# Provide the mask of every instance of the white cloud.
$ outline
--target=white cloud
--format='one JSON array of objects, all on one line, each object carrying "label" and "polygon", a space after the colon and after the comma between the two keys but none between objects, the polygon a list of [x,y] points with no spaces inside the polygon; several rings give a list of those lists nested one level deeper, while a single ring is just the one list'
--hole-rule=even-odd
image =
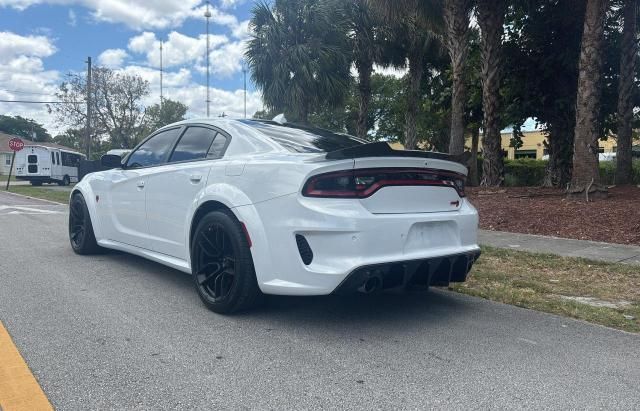
[{"label": "white cloud", "polygon": [[69,9],[68,14],[68,23],[70,26],[75,27],[77,24],[77,17],[75,12],[73,9]]},{"label": "white cloud", "polygon": [[[42,59],[56,53],[56,48],[48,38],[43,36],[23,36],[10,32],[0,32],[0,99],[9,100],[45,101],[53,99],[60,77],[59,73],[54,70],[45,70]],[[39,121],[52,131],[56,130],[52,116],[48,114],[46,106],[42,104],[18,103],[0,103],[0,113],[7,115],[18,115]]]},{"label": "white cloud", "polygon": [[[167,40],[163,44],[163,64],[165,68],[178,67],[188,65],[193,66],[199,72],[203,74],[206,70],[206,35],[201,35],[197,37],[191,37],[174,31],[168,34]],[[210,62],[211,74],[227,77],[240,71],[246,42],[242,40],[230,41],[225,35],[210,35]],[[128,48],[131,52],[144,55],[146,59],[146,64],[151,67],[159,67],[159,41],[153,32],[145,32],[130,39]]]},{"label": "white cloud", "polygon": [[242,68],[242,60],[244,56],[245,46],[244,42],[239,41],[226,44],[219,48],[213,50],[210,55],[210,62],[211,72],[214,74],[218,74],[223,77],[227,77],[234,73],[239,72]]},{"label": "white cloud", "polygon": [[[190,71],[184,67],[177,71],[165,72],[163,78],[163,94],[165,98],[181,102],[189,107],[187,117],[203,117],[206,113],[206,86],[195,83],[192,79]],[[210,91],[210,111],[212,116],[217,116],[223,113],[232,117],[242,117],[244,109],[244,95],[243,90],[230,91],[212,87]],[[158,103],[160,92],[160,80],[159,71],[146,67],[132,65],[119,70],[120,72],[132,75],[137,75],[148,81],[150,85],[150,95],[142,102],[146,106]],[[247,92],[247,114],[250,118],[255,112],[263,108],[261,96],[259,92]]]},{"label": "white cloud", "polygon": [[[90,10],[92,15],[96,20],[114,23],[120,23],[137,30],[152,29],[163,29],[181,26],[187,18],[195,18],[204,19],[204,7],[201,0],[111,0],[107,1],[103,0],[0,0],[0,7],[11,7],[19,10],[23,10],[31,6],[39,4],[80,5]],[[232,27],[238,24],[236,17],[211,6],[210,10],[212,14],[212,23]]]},{"label": "white cloud", "polygon": [[246,0],[220,0],[220,6],[223,8],[232,8],[238,5],[242,4],[246,2]]},{"label": "white cloud", "polygon": [[118,68],[123,65],[124,61],[128,56],[127,52],[122,49],[107,49],[101,53],[98,57],[98,64],[105,67],[112,68]]},{"label": "white cloud", "polygon": [[[205,58],[206,52],[206,35],[201,35],[197,37],[191,37],[174,31],[168,34],[167,40],[163,42],[163,63],[164,67],[172,67],[201,62]],[[140,54],[145,54],[148,66],[159,67],[160,59],[160,42],[156,37],[154,33],[149,32],[145,32],[130,39],[128,46],[130,51]],[[214,50],[219,46],[228,42],[228,38],[223,35],[209,35],[210,50]]]},{"label": "white cloud", "polygon": [[0,63],[19,55],[25,55],[39,57],[48,57],[56,52],[56,48],[46,36],[21,36],[14,33],[4,31],[6,32],[0,32]]}]

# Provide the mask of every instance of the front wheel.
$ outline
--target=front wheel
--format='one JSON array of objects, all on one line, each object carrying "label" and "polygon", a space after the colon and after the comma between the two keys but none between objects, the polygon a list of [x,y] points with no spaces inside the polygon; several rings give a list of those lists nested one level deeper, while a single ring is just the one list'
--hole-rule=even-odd
[{"label": "front wheel", "polygon": [[70,184],[70,180],[69,176],[65,175],[62,180],[62,181],[59,182],[58,185],[63,186],[68,186]]},{"label": "front wheel", "polygon": [[103,249],[97,243],[95,237],[88,209],[84,198],[79,192],[73,195],[70,203],[69,220],[68,225],[70,242],[73,250],[78,254],[85,255],[98,253]]},{"label": "front wheel", "polygon": [[258,286],[248,241],[241,225],[232,213],[225,211],[213,211],[204,216],[197,226],[193,238],[191,247],[192,272],[197,291],[204,304],[214,312],[226,314],[248,309],[256,305],[263,296]]}]

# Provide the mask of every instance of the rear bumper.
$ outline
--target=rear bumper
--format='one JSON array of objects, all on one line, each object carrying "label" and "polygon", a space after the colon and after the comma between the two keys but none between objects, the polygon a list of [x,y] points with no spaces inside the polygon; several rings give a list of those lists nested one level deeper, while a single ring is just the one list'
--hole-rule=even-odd
[{"label": "rear bumper", "polygon": [[447,286],[452,282],[464,282],[474,263],[481,254],[480,250],[470,252],[422,259],[384,263],[360,267],[351,272],[335,290],[333,294],[349,294],[356,291],[369,292],[390,289],[403,289],[411,286],[426,287],[430,285]]},{"label": "rear bumper", "polygon": [[[326,295],[346,286],[348,277],[358,278],[371,267],[383,267],[397,277],[398,265],[402,265],[402,284],[405,285],[426,266],[430,267],[428,284],[462,281],[479,252],[477,241],[478,215],[475,209],[465,198],[457,211],[426,213],[396,214],[371,214],[358,200],[297,198],[291,195],[249,206],[233,208],[239,220],[244,222],[253,242],[252,253],[258,283],[262,291],[268,294],[301,295]],[[450,271],[436,266],[443,261],[450,261]],[[446,271],[446,278],[440,278],[438,273]],[[464,269],[458,269],[463,263],[459,256],[464,256]]]}]

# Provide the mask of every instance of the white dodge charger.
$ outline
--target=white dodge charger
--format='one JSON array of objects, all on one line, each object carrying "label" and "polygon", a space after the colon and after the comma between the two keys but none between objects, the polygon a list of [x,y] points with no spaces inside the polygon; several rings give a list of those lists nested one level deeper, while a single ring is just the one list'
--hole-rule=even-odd
[{"label": "white dodge charger", "polygon": [[216,312],[228,313],[253,306],[265,294],[296,295],[321,295],[359,291],[367,293],[416,286],[443,285],[464,280],[480,252],[477,242],[478,214],[463,193],[467,169],[448,155],[438,153],[394,150],[386,143],[369,143],[347,135],[297,125],[260,120],[198,119],[167,125],[144,140],[121,161],[119,156],[103,156],[102,165],[111,169],[90,174],[74,187],[70,199],[69,236],[74,252],[87,255],[108,248],[135,254],[193,275],[198,294],[207,307]]}]

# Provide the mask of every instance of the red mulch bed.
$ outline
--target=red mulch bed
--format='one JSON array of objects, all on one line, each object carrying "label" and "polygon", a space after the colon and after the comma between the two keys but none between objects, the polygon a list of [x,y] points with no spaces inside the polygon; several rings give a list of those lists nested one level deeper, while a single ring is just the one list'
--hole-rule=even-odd
[{"label": "red mulch bed", "polygon": [[635,186],[609,188],[609,198],[588,203],[569,200],[564,195],[563,190],[531,187],[521,187],[490,189],[474,187],[467,190],[469,198],[479,211],[481,229],[545,235],[567,238],[609,242],[623,244],[640,245],[640,188]]}]

